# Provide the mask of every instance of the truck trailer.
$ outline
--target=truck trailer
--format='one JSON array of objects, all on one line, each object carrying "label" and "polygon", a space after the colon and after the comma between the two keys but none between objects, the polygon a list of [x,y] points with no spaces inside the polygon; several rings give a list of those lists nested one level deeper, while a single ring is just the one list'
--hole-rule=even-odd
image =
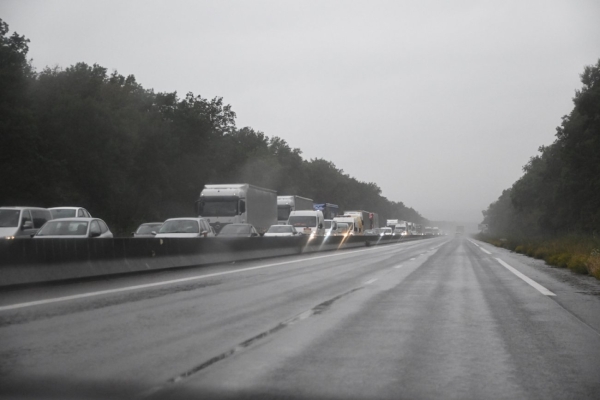
[{"label": "truck trailer", "polygon": [[316,211],[320,211],[323,213],[324,219],[332,219],[339,215],[339,206],[335,204],[329,203],[314,203],[312,208]]},{"label": "truck trailer", "polygon": [[313,201],[314,200],[299,196],[294,195],[290,196],[277,196],[277,219],[279,224],[286,224],[291,212],[299,210],[313,210]]},{"label": "truck trailer", "polygon": [[260,234],[264,234],[271,225],[277,224],[277,195],[276,191],[247,184],[211,184],[205,186],[196,202],[196,208],[198,216],[206,218],[218,234],[224,225],[235,223],[251,223]]}]

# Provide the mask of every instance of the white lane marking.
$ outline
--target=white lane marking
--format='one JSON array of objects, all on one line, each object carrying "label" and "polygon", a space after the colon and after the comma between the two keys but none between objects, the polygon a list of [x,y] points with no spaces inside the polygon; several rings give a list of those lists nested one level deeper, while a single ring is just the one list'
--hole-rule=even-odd
[{"label": "white lane marking", "polygon": [[481,249],[484,253],[488,254],[490,254],[492,253],[488,251],[482,247],[480,247],[480,251]]},{"label": "white lane marking", "polygon": [[[130,286],[121,288],[104,290],[48,299],[28,302],[4,306],[0,306],[0,312],[4,311],[60,302],[85,298],[103,295],[143,289],[160,286],[209,278],[238,273],[267,268],[307,261],[326,258],[346,255],[379,249],[390,249],[389,245],[384,247],[374,247],[367,249],[348,251],[338,254],[327,255],[289,261],[239,269],[235,270],[209,274],[158,282],[147,284]],[[395,248],[402,244],[393,245]]]},{"label": "white lane marking", "polygon": [[531,279],[514,268],[499,258],[496,258],[497,261],[506,268],[520,278],[533,287],[541,293],[548,296],[557,296],[555,294],[543,286]]},{"label": "white lane marking", "polygon": [[397,266],[393,267],[396,269],[397,269],[401,268],[403,265],[399,265]]},{"label": "white lane marking", "polygon": [[417,258],[412,258],[410,259],[411,261],[416,259]]},{"label": "white lane marking", "polygon": [[363,283],[365,284],[363,285],[368,285],[373,283],[378,280],[376,279],[372,279],[368,281]]},{"label": "white lane marking", "polygon": [[470,242],[475,245],[475,246],[480,247],[480,245],[470,240],[468,241]]}]

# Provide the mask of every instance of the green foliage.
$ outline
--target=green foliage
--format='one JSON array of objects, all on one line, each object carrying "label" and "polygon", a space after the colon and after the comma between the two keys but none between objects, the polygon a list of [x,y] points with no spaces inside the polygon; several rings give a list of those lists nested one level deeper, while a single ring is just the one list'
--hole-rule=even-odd
[{"label": "green foliage", "polygon": [[527,165],[523,168],[524,174],[510,189],[504,191],[498,200],[490,205],[484,212],[484,223],[488,223],[489,231],[495,235],[526,236],[531,237],[551,235],[560,236],[572,233],[584,233],[592,234],[600,232],[600,59],[594,66],[586,66],[581,76],[582,88],[576,92],[573,111],[563,118],[562,124],[557,129],[555,142],[549,146],[539,147],[540,154],[531,158]]},{"label": "green foliage", "polygon": [[26,59],[29,40],[15,33],[8,37],[8,25],[0,20],[0,128],[3,144],[0,148],[0,171],[3,189],[0,193],[0,205],[34,205],[47,207],[71,205],[85,206],[92,214],[104,218],[114,231],[121,234],[130,231],[141,222],[160,221],[170,217],[194,215],[193,203],[206,183],[249,183],[273,189],[282,195],[296,194],[312,198],[317,202],[337,203],[342,210],[363,209],[379,213],[380,219],[399,218],[419,223],[426,222],[419,213],[403,204],[387,200],[375,183],[360,182],[346,174],[332,163],[322,159],[303,160],[300,149],[293,149],[280,137],[269,137],[249,127],[235,128],[235,112],[221,98],[205,99],[190,92],[182,99],[175,93],[156,93],[140,86],[133,75],[123,76],[115,72],[109,74],[103,66],[79,63],[66,68],[47,68],[35,74]]}]

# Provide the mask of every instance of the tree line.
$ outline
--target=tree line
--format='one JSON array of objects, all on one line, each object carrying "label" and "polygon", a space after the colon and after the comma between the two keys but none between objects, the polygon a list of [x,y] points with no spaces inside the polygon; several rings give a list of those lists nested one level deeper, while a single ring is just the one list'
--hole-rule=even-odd
[{"label": "tree line", "polygon": [[581,76],[582,88],[577,90],[573,99],[574,107],[570,114],[563,117],[561,125],[556,129],[556,139],[551,145],[539,147],[539,154],[531,158],[523,168],[524,174],[508,189],[504,190],[501,196],[484,211],[484,223],[488,224],[489,232],[495,235],[528,237],[559,236],[570,234],[597,235],[600,231],[600,59],[596,64],[585,67]]},{"label": "tree line", "polygon": [[304,160],[300,149],[292,148],[281,138],[268,136],[249,127],[237,128],[235,124],[236,113],[219,97],[207,99],[189,92],[182,99],[176,92],[157,93],[140,85],[133,75],[123,76],[96,64],[79,63],[65,68],[46,68],[37,73],[27,58],[29,40],[15,32],[10,36],[8,24],[0,19],[0,131],[2,135],[0,150],[0,170],[1,178],[0,205],[32,205],[46,207],[74,205],[86,207],[93,215],[104,219],[115,233],[129,232],[141,222],[160,221],[170,217],[194,215],[194,203],[205,183],[248,183],[275,190],[281,195],[297,194],[322,202],[338,204],[342,210],[363,209],[379,213],[380,221],[396,218],[422,223],[427,222],[418,212],[402,203],[388,200],[375,183],[358,181],[330,162],[320,158]]}]

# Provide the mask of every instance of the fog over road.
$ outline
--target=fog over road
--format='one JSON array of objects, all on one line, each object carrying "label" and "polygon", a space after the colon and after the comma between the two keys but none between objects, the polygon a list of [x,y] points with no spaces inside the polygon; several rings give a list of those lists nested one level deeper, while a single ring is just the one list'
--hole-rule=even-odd
[{"label": "fog over road", "polygon": [[[5,398],[227,398],[347,399],[380,398],[530,399],[598,398],[600,391],[600,298],[523,261],[523,257],[459,235],[375,247],[150,273],[72,283],[4,290],[0,295],[0,397]],[[45,304],[25,304],[48,299]]]}]

